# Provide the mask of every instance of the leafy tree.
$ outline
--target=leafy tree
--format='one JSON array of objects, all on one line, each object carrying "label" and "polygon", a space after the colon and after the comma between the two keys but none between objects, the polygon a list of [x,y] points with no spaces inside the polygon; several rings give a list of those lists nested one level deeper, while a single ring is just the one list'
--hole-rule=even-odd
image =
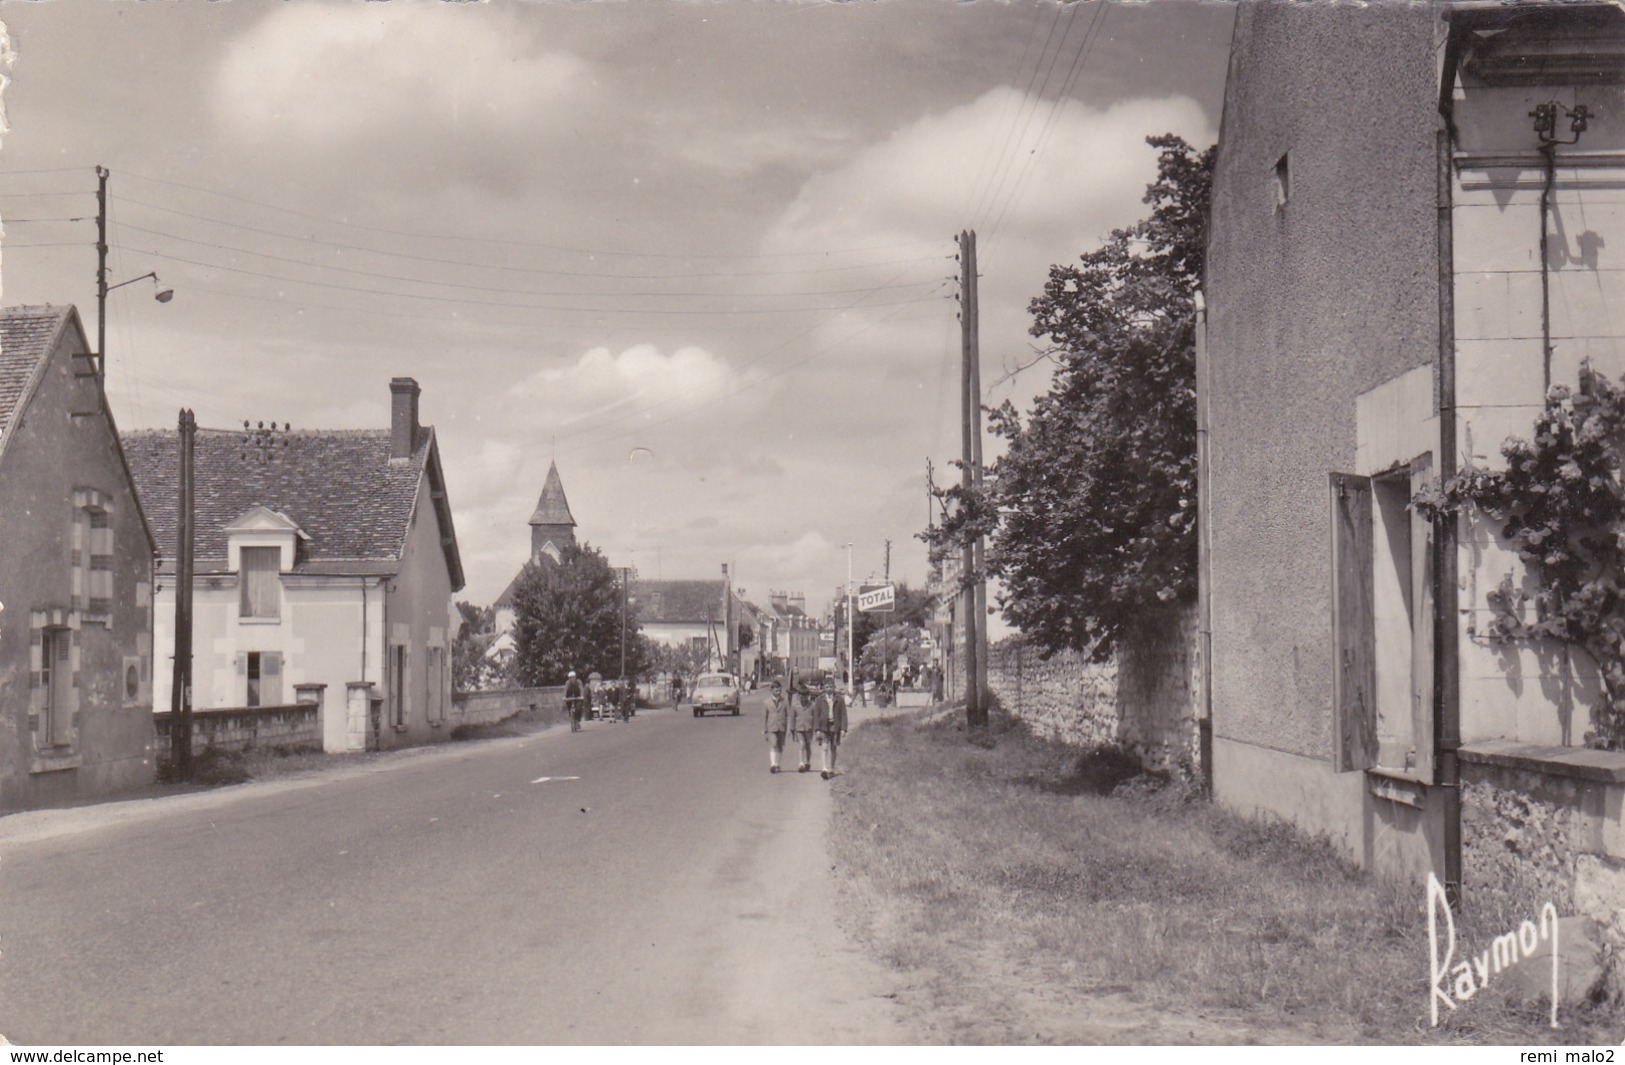
[{"label": "leafy tree", "polygon": [[1214,149],[1200,152],[1172,134],[1147,139],[1158,151],[1158,175],[1143,199],[1154,208],[1149,218],[1130,228],[1115,230],[1100,249],[1083,255],[1077,264],[1052,266],[1043,294],[1031,302],[1032,334],[1048,340],[1041,354],[1057,366],[1048,391],[1037,398],[1025,422],[1010,402],[990,413],[990,429],[1010,443],[987,473],[979,495],[956,486],[938,493],[956,504],[944,524],[922,535],[939,558],[978,534],[991,536],[986,567],[1006,588],[998,602],[1008,620],[1048,652],[1071,647],[1105,660],[1125,628],[1155,604],[1191,599],[1196,589],[1196,423],[1193,300],[1202,273]]},{"label": "leafy tree", "polygon": [[[556,563],[548,558],[528,564],[515,582],[513,602],[516,651],[510,675],[513,682],[524,687],[561,685],[571,669],[584,677],[593,670],[607,677],[618,677],[621,665],[623,597],[615,573],[599,551],[586,544],[573,544],[564,546]],[[625,606],[627,675],[638,675],[640,664],[637,660],[639,626],[633,602]]]},{"label": "leafy tree", "polygon": [[921,646],[919,627],[909,624],[891,624],[877,631],[863,644],[859,656],[859,675],[867,679],[884,679],[889,664],[894,672],[905,655],[911,662],[922,663],[926,657]]},{"label": "leafy tree", "polygon": [[487,657],[492,642],[496,637],[493,608],[479,606],[460,600],[456,605],[460,615],[459,627],[452,646],[453,686],[458,691],[484,690],[494,686],[502,679],[497,664]]},{"label": "leafy tree", "polygon": [[[929,626],[933,600],[928,590],[912,588],[906,581],[896,581],[895,586],[895,606],[891,613],[856,611],[856,626],[853,632],[853,645],[861,651],[877,631],[892,624],[903,624],[919,627]],[[838,623],[841,627],[840,646],[836,649],[841,656],[845,654],[845,610],[846,602],[843,598],[835,604]]]}]

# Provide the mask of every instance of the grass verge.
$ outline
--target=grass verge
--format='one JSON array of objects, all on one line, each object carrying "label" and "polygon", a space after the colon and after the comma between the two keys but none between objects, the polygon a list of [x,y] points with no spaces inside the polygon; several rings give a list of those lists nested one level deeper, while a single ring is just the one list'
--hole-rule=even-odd
[{"label": "grass verge", "polygon": [[[1287,826],[1243,819],[1198,799],[1188,790],[1125,774],[1119,753],[1095,758],[1040,740],[1002,716],[972,743],[955,720],[914,716],[871,721],[845,745],[831,840],[855,932],[878,956],[914,982],[910,998],[926,1012],[926,1027],[949,1042],[1325,1042],[1487,1044],[1618,1043],[1623,1022],[1615,1008],[1589,1005],[1563,1011],[1561,1032],[1549,1030],[1544,1007],[1510,1002],[1492,986],[1430,1029],[1427,990],[1429,948],[1422,891],[1371,878],[1341,858],[1328,843],[1305,838]],[[1122,1037],[1090,1020],[1107,998],[1139,1003],[1145,1014],[1170,1017],[1169,1026]],[[1486,939],[1469,923],[1457,923],[1463,943]],[[1206,1020],[1182,1028],[1176,1018]]]}]

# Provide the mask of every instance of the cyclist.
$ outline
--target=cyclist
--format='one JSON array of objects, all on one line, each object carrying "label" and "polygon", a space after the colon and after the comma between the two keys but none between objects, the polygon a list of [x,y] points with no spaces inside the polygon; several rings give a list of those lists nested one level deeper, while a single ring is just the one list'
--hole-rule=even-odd
[{"label": "cyclist", "polygon": [[583,713],[584,689],[575,672],[570,670],[564,689],[564,702],[570,721],[572,732],[580,731]]}]

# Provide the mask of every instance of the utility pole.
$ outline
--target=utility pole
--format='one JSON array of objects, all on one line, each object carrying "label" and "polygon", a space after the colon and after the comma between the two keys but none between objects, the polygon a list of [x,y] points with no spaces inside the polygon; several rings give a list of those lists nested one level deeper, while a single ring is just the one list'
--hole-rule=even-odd
[{"label": "utility pole", "polygon": [[179,416],[179,489],[177,522],[175,616],[175,636],[171,709],[172,764],[179,780],[190,780],[192,768],[192,636],[194,517],[193,494],[193,456],[196,425],[191,409],[182,409]]},{"label": "utility pole", "polygon": [[621,605],[620,634],[620,679],[624,685],[626,677],[626,666],[627,604],[629,573],[629,567],[616,567],[620,577]]},{"label": "utility pole", "polygon": [[[959,236],[961,274],[962,388],[962,489],[973,498],[981,483],[980,390],[976,251],[974,231],[962,231]],[[982,544],[979,536],[965,544],[962,550],[963,611],[965,618],[965,654],[967,690],[966,717],[968,727],[979,728],[987,725],[987,712],[984,700],[985,656],[982,649],[982,633],[985,610],[985,589],[981,583]]]},{"label": "utility pole", "polygon": [[98,164],[95,169],[98,180],[97,203],[97,253],[98,257],[97,280],[97,302],[98,312],[96,357],[99,382],[105,387],[106,318],[107,284],[107,184],[110,172]]}]

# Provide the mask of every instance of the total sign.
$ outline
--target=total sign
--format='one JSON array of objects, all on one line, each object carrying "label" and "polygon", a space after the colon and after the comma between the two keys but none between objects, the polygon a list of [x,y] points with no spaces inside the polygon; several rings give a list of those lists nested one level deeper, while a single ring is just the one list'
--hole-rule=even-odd
[{"label": "total sign", "polygon": [[871,585],[860,587],[857,599],[858,609],[865,612],[893,610],[895,602],[895,586],[888,583],[879,585]]}]

